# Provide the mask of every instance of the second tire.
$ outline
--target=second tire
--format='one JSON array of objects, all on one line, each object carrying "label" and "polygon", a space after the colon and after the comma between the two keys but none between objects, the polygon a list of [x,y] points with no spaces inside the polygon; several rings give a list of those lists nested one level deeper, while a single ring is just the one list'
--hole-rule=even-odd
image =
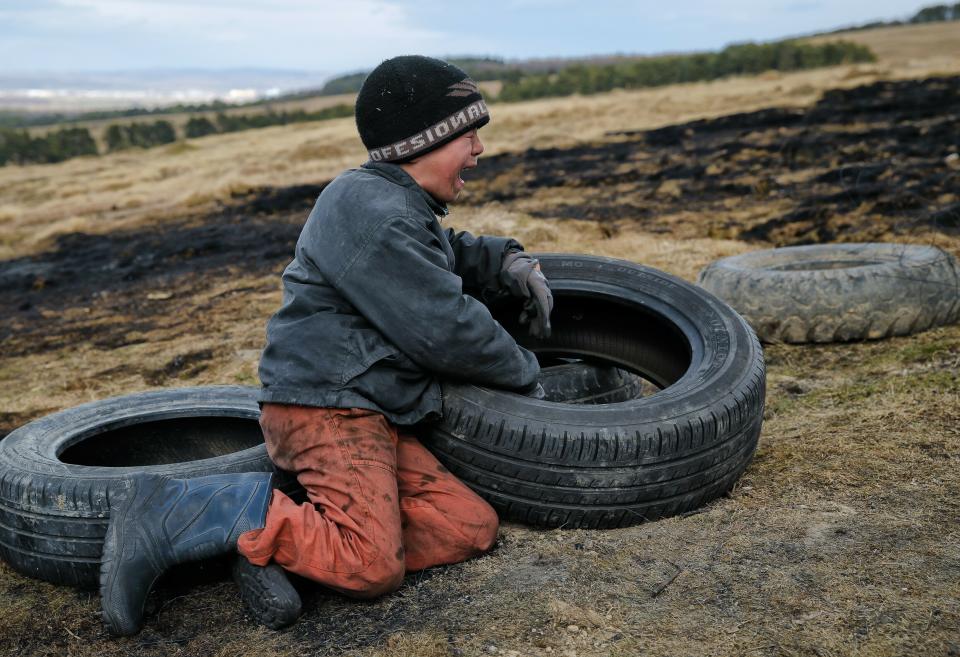
[{"label": "second tire", "polygon": [[[661,388],[655,394],[615,403],[586,405],[541,401],[466,384],[444,385],[444,420],[431,434],[428,445],[448,468],[482,495],[507,519],[550,527],[619,527],[688,511],[730,490],[751,460],[759,437],[764,406],[765,374],[761,347],[751,328],[729,306],[706,291],[663,272],[622,260],[576,255],[550,254],[538,256],[555,298],[552,336],[549,340],[519,339],[542,359],[572,357],[613,365],[639,375]],[[506,300],[492,312],[513,335],[524,335],[516,320],[521,310],[515,301]]]},{"label": "second tire", "polygon": [[953,256],[934,246],[886,243],[851,243],[814,245],[763,250],[725,258],[712,263],[700,273],[699,284],[729,303],[743,315],[764,341],[794,343],[863,340],[910,334],[957,321],[960,311],[960,268]]}]

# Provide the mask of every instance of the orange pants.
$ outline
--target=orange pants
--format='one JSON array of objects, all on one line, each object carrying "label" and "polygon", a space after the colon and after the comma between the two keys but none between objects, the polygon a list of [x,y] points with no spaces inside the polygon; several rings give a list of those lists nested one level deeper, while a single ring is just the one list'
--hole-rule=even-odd
[{"label": "orange pants", "polygon": [[310,502],[298,504],[276,489],[266,515],[265,527],[241,534],[237,550],[254,564],[265,565],[272,560],[287,570],[354,597],[374,597],[398,588],[405,573],[437,565],[460,562],[490,549],[496,540],[498,520],[495,510],[448,471],[412,435],[402,434],[382,414],[363,409],[334,409],[264,403],[260,420],[269,456],[278,467],[296,473],[299,482],[306,490]]}]

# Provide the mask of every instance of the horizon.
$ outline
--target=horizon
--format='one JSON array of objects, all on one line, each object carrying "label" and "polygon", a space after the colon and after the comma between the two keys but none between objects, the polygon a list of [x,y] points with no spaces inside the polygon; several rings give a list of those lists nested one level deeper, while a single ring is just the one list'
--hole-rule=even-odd
[{"label": "horizon", "polygon": [[[774,9],[759,0],[731,0],[720,14],[707,0],[691,0],[679,8],[598,0],[587,11],[571,0],[491,0],[485,13],[470,17],[470,38],[451,37],[449,7],[438,0],[355,0],[361,18],[374,20],[363,34],[382,37],[373,43],[355,36],[363,21],[333,4],[308,0],[281,0],[266,9],[254,0],[238,0],[237,10],[225,13],[225,0],[14,0],[0,11],[0,57],[15,50],[20,66],[0,70],[0,111],[25,114],[78,113],[127,109],[159,109],[180,104],[205,104],[219,101],[235,105],[317,90],[336,77],[369,71],[385,57],[413,51],[446,59],[489,58],[509,64],[645,57],[715,51],[736,43],[778,41],[862,26],[875,21],[905,21],[930,4],[913,0],[855,0],[840,7],[815,0],[780,0]],[[401,29],[414,16],[428,15],[429,19],[412,32]],[[289,43],[321,56],[290,58]],[[231,39],[221,43],[213,24],[233,30]],[[339,41],[329,44],[319,36],[337,30]],[[319,14],[331,19],[320,27],[308,19]],[[213,44],[220,59],[203,58]],[[255,34],[258,47],[249,48],[250,34]],[[101,66],[104,55],[110,56],[110,67]],[[64,47],[69,51],[69,62],[63,66]],[[572,30],[578,39],[562,38]],[[179,23],[181,29],[162,31]],[[318,38],[304,38],[315,30]],[[231,43],[245,54],[230,50]],[[115,65],[121,57],[127,66]]]},{"label": "horizon", "polygon": [[857,26],[876,21],[905,20],[932,2],[912,0],[849,0],[840,4],[816,0],[732,0],[720,9],[706,0],[692,0],[675,7],[647,1],[630,3],[596,0],[587,7],[573,0],[490,0],[482,13],[463,16],[439,0],[354,0],[348,9],[333,1],[279,0],[266,7],[255,0],[202,0],[12,0],[0,9],[0,56],[7,64],[1,76],[40,75],[265,70],[334,76],[371,69],[386,57],[411,52],[438,57],[477,56],[514,61],[620,56],[643,56],[716,50],[733,43],[771,41]]}]

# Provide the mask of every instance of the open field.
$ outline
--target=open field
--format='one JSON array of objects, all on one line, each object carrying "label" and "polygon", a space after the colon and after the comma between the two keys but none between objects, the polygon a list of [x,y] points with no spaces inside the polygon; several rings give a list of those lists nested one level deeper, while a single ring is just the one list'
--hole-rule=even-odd
[{"label": "open field", "polygon": [[[472,655],[686,655],[829,656],[960,655],[960,325],[901,339],[818,347],[767,345],[767,414],[756,458],[734,490],[699,513],[614,531],[542,530],[507,524],[493,553],[465,564],[410,575],[398,593],[370,603],[354,602],[304,584],[306,616],[289,630],[274,634],[246,620],[232,583],[218,580],[191,587],[170,582],[157,592],[145,630],[132,639],[110,640],[101,627],[97,595],[33,581],[0,564],[0,653],[15,655],[355,655],[369,657]],[[777,244],[869,240],[935,243],[960,257],[960,129],[960,52],[932,46],[933,56],[884,54],[878,64],[494,107],[494,122],[481,132],[489,147],[447,223],[476,232],[515,235],[531,250],[596,253],[645,263],[691,280],[712,259]],[[350,119],[208,137],[164,148],[0,171],[0,436],[37,416],[93,399],[158,387],[223,383],[254,384],[265,319],[280,303],[278,277],[314,198],[326,180],[363,159]],[[960,23],[926,33],[957,46]],[[915,52],[886,34],[891,52]]]},{"label": "open field", "polygon": [[[220,204],[257,187],[317,183],[363,161],[364,153],[350,118],[205,137],[143,151],[130,151],[98,157],[80,158],[53,165],[0,168],[0,259],[49,248],[53,235],[75,231],[100,234],[119,228],[150,224],[188,212],[202,214],[214,211]],[[600,95],[494,105],[492,124],[483,130],[488,154],[532,148],[566,147],[602,139],[611,131],[648,129],[685,121],[769,107],[808,107],[827,89],[853,87],[883,79],[905,79],[960,72],[960,22],[904,28],[912,35],[917,29],[929,36],[930,56],[906,58],[889,46],[890,58],[871,65],[846,66],[787,74],[775,74]],[[873,32],[856,33],[859,38],[868,38]]]}]

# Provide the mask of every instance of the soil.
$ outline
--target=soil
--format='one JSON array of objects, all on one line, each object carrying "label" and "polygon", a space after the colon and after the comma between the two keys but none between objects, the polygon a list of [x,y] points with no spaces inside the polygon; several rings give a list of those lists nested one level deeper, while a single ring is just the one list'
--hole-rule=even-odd
[{"label": "soil", "polygon": [[[372,602],[356,602],[302,583],[306,615],[287,632],[267,632],[247,619],[231,582],[165,582],[151,598],[146,628],[136,637],[113,641],[103,631],[97,595],[30,580],[0,564],[0,652],[13,655],[366,655],[370,657],[506,655],[960,655],[960,538],[957,527],[960,326],[882,342],[813,347],[767,346],[768,405],[756,459],[731,494],[693,514],[617,531],[542,531],[516,525],[504,526],[496,550],[483,558],[408,576],[399,592]],[[612,240],[629,233],[745,240],[754,246],[868,239],[954,237],[958,228],[960,119],[960,77],[877,84],[828,94],[810,111],[775,108],[636,133],[612,133],[604,142],[563,150],[532,150],[484,158],[461,201],[478,207],[496,203],[551,223],[568,218],[598,220]],[[278,302],[278,277],[322,184],[244,193],[212,215],[185,216],[148,229],[62,236],[46,252],[0,263],[0,367],[9,401],[29,392],[32,378],[66,378],[63,390],[40,387],[29,407],[0,411],[0,434],[61,406],[88,380],[117,379],[120,393],[151,386],[254,382],[240,377],[234,359],[255,364],[265,316]]]}]

